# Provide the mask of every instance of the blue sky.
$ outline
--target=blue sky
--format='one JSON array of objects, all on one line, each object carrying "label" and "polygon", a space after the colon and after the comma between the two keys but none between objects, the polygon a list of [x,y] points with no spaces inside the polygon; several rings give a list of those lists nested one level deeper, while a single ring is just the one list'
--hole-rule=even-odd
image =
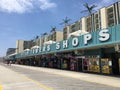
[{"label": "blue sky", "polygon": [[81,13],[82,10],[85,10],[83,4],[87,2],[90,5],[94,4],[97,5],[96,11],[100,8],[104,6],[107,6],[115,2],[120,1],[118,0],[0,0],[0,56],[4,56],[6,53],[7,48],[15,48],[16,46],[16,40],[22,39],[25,40],[29,40],[33,39],[36,35],[40,36],[41,34],[42,33],[47,32],[49,35],[51,28],[51,26],[56,26],[57,29],[62,31],[62,29],[63,25],[59,25],[59,23],[64,22],[62,21],[66,16],[69,17],[71,19],[70,23],[72,23],[76,21],[82,17],[87,15],[87,13]]}]

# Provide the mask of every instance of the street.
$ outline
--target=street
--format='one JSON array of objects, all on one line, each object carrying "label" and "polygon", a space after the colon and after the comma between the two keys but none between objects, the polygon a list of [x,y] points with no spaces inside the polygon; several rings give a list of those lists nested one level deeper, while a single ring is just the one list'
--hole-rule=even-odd
[{"label": "street", "polygon": [[[1,64],[0,64],[1,71],[0,72],[0,82],[3,89],[4,90],[28,90],[26,89],[31,90],[120,90],[120,88],[106,85],[102,84],[93,83],[92,81],[88,82],[84,80],[81,80],[77,78],[75,78],[68,76],[68,77],[64,75],[64,73],[63,71],[63,75],[59,75],[52,73],[54,74],[47,72],[29,69],[30,66],[27,66],[28,68],[16,66],[15,65],[9,66]],[[11,72],[6,71],[6,73],[5,72],[1,70],[3,67],[5,71],[6,69],[10,71]],[[83,76],[83,78],[88,78],[87,76]],[[120,80],[120,78],[116,78],[116,80]],[[10,81],[10,76],[12,76],[12,77]],[[34,67],[37,68],[42,68],[40,67]],[[12,79],[13,77],[15,80]],[[9,74],[10,75],[7,75],[6,74]],[[94,80],[94,79],[95,78],[91,79]],[[19,80],[17,79],[20,78]],[[34,68],[33,66],[32,68]],[[87,74],[86,72],[85,74]],[[62,73],[62,70],[61,71]],[[19,81],[16,81],[17,80]]]}]

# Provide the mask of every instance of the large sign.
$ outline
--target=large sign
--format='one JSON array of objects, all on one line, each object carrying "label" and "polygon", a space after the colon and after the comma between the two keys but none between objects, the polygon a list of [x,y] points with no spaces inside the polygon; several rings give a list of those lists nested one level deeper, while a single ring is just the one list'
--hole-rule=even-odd
[{"label": "large sign", "polygon": [[52,44],[47,45],[43,47],[41,47],[34,49],[29,50],[31,51],[26,51],[19,54],[17,55],[18,59],[19,57],[30,56],[45,54],[59,52],[67,50],[81,49],[86,48],[97,46],[112,44],[116,43],[120,43],[120,25],[116,26],[114,26],[107,29],[99,30],[83,35],[75,37],[72,37],[67,40],[65,40]]},{"label": "large sign", "polygon": [[[71,41],[72,43],[71,44],[73,48],[76,47],[81,43],[81,40],[79,40],[79,37],[75,37],[70,40],[72,41],[67,40],[63,40],[60,44],[60,42],[55,43],[55,50],[56,50],[60,51],[62,47],[62,49],[64,49],[71,48],[69,46],[71,45],[69,45]],[[100,30],[98,34],[99,38],[98,37],[99,41],[103,42],[107,41],[110,37],[109,30],[107,29],[103,29],[105,30]],[[50,52],[52,49],[52,45],[54,44],[48,44],[50,45],[46,45],[46,46],[34,49],[33,49],[30,51],[34,54],[45,52],[46,54],[46,52]],[[90,43],[88,42],[91,40],[92,40],[93,37],[92,34],[88,33],[88,34],[83,35],[83,40],[82,41],[84,42],[82,42],[84,45],[84,46]],[[27,54],[29,52],[28,50]]]}]

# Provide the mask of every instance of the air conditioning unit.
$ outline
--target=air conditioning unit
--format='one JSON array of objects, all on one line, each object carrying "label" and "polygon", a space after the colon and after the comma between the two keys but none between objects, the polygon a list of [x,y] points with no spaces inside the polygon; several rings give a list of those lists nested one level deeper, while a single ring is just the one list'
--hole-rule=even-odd
[{"label": "air conditioning unit", "polygon": [[117,43],[114,47],[116,52],[120,52],[120,45],[118,44]]}]

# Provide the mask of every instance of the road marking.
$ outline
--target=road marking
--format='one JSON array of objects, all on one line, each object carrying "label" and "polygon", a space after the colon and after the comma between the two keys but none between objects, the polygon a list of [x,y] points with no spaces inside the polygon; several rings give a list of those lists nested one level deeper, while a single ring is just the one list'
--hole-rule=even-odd
[{"label": "road marking", "polygon": [[[58,75],[68,77],[74,78],[80,80],[92,83],[95,83],[101,85],[109,86],[117,88],[120,88],[120,86],[118,84],[117,86],[112,84],[110,84],[99,82],[94,81],[94,79],[90,81],[91,80],[85,80],[84,77],[80,78],[73,76],[61,73],[60,71],[62,71],[62,70],[58,71],[58,72],[53,70],[49,68],[48,70],[48,68],[46,69],[43,68],[38,70],[34,68],[36,68],[37,67],[26,66],[14,65],[15,66],[23,68],[25,68],[38,71],[46,72],[46,73]],[[86,78],[91,78],[87,76],[86,76]],[[64,71],[65,70],[63,70],[63,71]]]},{"label": "road marking", "polygon": [[12,89],[14,87],[15,88],[26,87],[33,86],[33,87],[37,85],[33,82],[27,81],[29,82],[24,82],[12,83],[2,85],[3,89],[7,90],[8,89]]},{"label": "road marking", "polygon": [[[90,81],[90,80],[85,80],[84,78],[78,78],[73,76],[69,76],[64,74],[54,73],[53,72],[47,72],[47,73],[50,73],[50,74],[60,75],[60,76],[64,76],[64,77],[71,77],[71,78],[74,78],[79,80],[86,81],[86,82],[95,83],[100,85],[104,85],[104,86],[110,86],[115,88],[120,88],[120,86],[114,86],[114,85],[106,84],[106,83],[102,83],[102,82],[96,82],[96,81],[94,81],[94,78],[93,81]],[[86,78],[88,78],[86,77]],[[43,71],[44,72],[44,71]],[[46,71],[45,72],[46,72]],[[90,78],[90,77],[89,78]]]},{"label": "road marking", "polygon": [[0,82],[0,90],[4,90],[2,88],[2,84]]},{"label": "road marking", "polygon": [[[26,79],[33,82],[43,88],[47,90],[53,90],[53,89],[46,85],[40,82],[34,80],[26,76],[25,75],[15,71],[14,72]],[[2,90],[1,88],[0,90]],[[12,69],[12,71],[13,71],[13,70]]]},{"label": "road marking", "polygon": [[87,78],[91,78],[87,76],[85,76],[83,77],[82,75],[82,78],[75,77],[71,75],[67,75],[62,73],[57,73],[52,71],[52,72],[45,71],[41,70],[43,72],[45,72],[51,74],[60,75],[61,76],[74,78],[80,80],[92,83],[95,83],[100,85],[109,86],[116,88],[120,88],[120,86],[115,86],[112,84],[113,85],[109,84],[100,82],[97,82],[93,80],[93,81],[83,79],[86,77]]}]

